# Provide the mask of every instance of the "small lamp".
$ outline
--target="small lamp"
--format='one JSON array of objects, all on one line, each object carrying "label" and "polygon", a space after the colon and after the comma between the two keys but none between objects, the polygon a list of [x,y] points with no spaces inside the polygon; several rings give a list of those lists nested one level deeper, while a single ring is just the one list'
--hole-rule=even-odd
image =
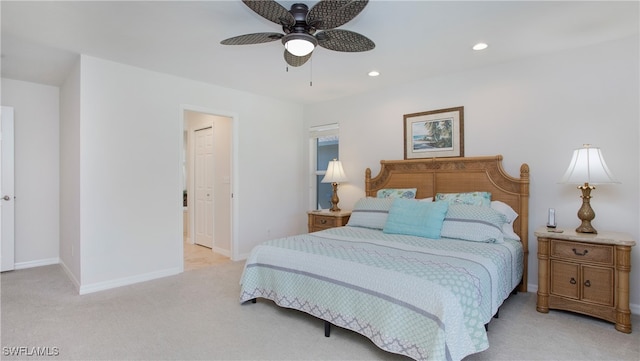
[{"label": "small lamp", "polygon": [[584,144],[582,148],[575,150],[569,166],[559,183],[582,184],[576,188],[581,190],[583,203],[577,214],[582,223],[576,230],[576,232],[583,233],[597,233],[596,229],[592,228],[591,222],[595,217],[595,213],[590,205],[591,191],[596,188],[591,184],[619,183],[608,168],[605,162],[600,148],[592,147],[588,144]]},{"label": "small lamp", "polygon": [[329,162],[326,173],[321,183],[332,183],[333,191],[331,200],[332,206],[330,210],[334,212],[341,211],[338,207],[339,197],[338,199],[337,191],[338,183],[345,182],[348,180],[342,166],[341,162],[335,159]]}]

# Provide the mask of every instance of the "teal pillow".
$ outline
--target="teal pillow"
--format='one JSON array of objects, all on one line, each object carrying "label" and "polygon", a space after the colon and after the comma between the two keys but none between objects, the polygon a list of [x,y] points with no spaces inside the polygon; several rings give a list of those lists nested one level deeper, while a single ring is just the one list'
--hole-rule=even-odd
[{"label": "teal pillow", "polygon": [[391,207],[383,231],[385,233],[410,235],[435,239],[439,239],[441,236],[442,225],[449,206],[448,202],[422,202],[411,199],[396,198]]},{"label": "teal pillow", "polygon": [[397,198],[414,199],[416,195],[417,188],[391,188],[387,189],[381,189],[377,191],[377,198]]}]

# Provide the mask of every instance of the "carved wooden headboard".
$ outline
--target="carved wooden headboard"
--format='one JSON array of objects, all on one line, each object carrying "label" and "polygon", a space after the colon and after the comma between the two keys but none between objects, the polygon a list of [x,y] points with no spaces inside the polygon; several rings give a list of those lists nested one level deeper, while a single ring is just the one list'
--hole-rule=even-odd
[{"label": "carved wooden headboard", "polygon": [[514,230],[521,238],[524,250],[524,271],[522,283],[518,289],[526,293],[527,283],[528,255],[528,213],[529,191],[529,168],[526,163],[521,165],[519,178],[512,177],[505,172],[502,166],[502,155],[487,157],[433,158],[390,161],[382,159],[380,173],[372,178],[370,169],[366,168],[365,179],[365,188],[366,196],[375,197],[378,190],[386,188],[417,188],[416,198],[434,197],[436,193],[449,193],[483,191],[491,192],[491,199],[501,201],[511,206],[519,215],[514,224]]}]

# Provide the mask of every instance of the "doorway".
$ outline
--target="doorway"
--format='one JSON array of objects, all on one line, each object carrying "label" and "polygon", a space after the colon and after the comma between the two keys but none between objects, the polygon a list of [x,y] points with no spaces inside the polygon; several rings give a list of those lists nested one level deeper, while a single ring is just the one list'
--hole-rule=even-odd
[{"label": "doorway", "polygon": [[184,218],[184,241],[183,249],[185,270],[204,267],[214,264],[231,260],[233,253],[232,214],[232,200],[233,118],[214,114],[210,112],[199,110],[183,109],[184,127],[184,149],[183,164],[184,196],[183,212]]}]

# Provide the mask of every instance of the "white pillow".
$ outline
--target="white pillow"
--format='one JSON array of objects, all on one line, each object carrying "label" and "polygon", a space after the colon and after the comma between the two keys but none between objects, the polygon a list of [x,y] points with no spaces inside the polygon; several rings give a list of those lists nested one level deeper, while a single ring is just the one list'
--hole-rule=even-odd
[{"label": "white pillow", "polygon": [[491,201],[491,208],[499,212],[504,215],[507,222],[503,225],[502,230],[504,237],[508,239],[521,240],[519,236],[514,232],[513,227],[513,223],[518,216],[518,214],[507,204],[503,202],[499,201]]},{"label": "white pillow", "polygon": [[[451,238],[477,242],[496,243],[501,243],[504,241],[503,226],[506,222],[505,216],[497,210],[486,206],[462,204],[450,204],[444,220],[441,232],[441,236],[445,238]],[[435,203],[448,203],[446,202],[436,201]]]},{"label": "white pillow", "polygon": [[386,223],[389,211],[395,198],[378,198],[366,197],[358,200],[354,206],[349,220],[347,224],[348,226],[369,228],[382,230]]}]

